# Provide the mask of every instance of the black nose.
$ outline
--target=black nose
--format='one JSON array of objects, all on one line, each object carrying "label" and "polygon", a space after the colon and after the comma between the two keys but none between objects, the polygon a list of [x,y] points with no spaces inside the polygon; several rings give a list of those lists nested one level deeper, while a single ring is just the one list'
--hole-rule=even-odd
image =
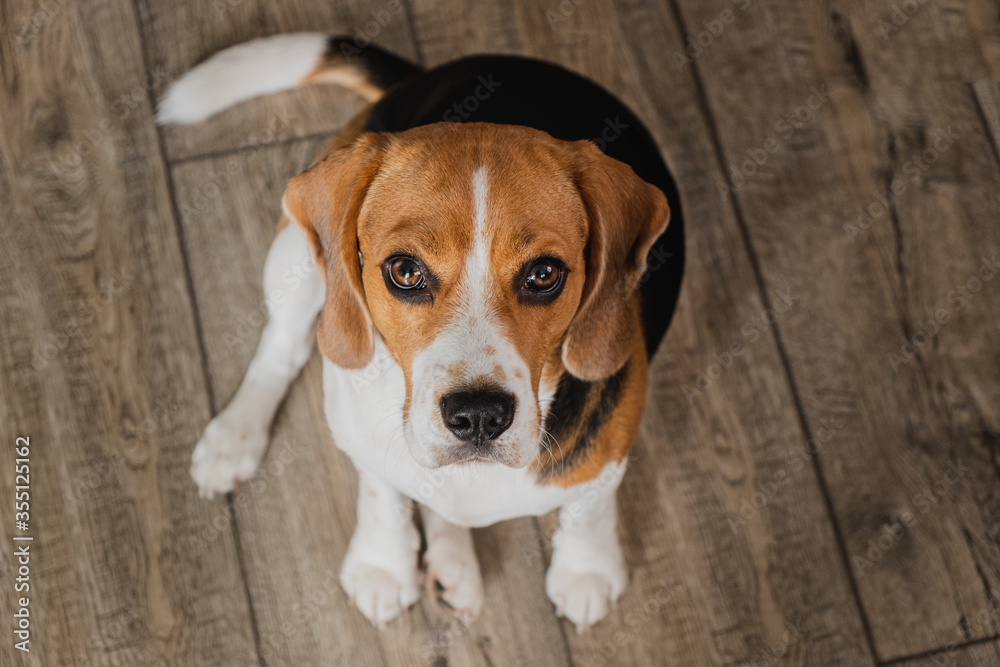
[{"label": "black nose", "polygon": [[445,395],[441,401],[441,410],[444,423],[451,432],[462,441],[471,442],[481,445],[500,436],[511,425],[515,409],[515,399],[512,394],[496,391],[480,391],[476,392],[455,392]]}]

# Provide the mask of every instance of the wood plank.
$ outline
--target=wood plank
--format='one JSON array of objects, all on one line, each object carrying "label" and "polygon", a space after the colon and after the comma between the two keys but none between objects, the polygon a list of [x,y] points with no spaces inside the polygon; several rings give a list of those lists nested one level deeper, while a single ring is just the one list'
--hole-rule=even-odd
[{"label": "wood plank", "polygon": [[[646,121],[673,167],[684,198],[688,238],[688,268],[678,314],[652,370],[647,412],[637,443],[634,463],[620,492],[624,542],[632,583],[614,614],[583,636],[568,635],[576,664],[701,665],[783,661],[812,665],[871,664],[861,623],[813,468],[808,462],[792,469],[790,455],[805,451],[806,443],[770,326],[757,326],[765,310],[731,205],[718,197],[715,182],[722,178],[690,71],[674,68],[672,53],[683,49],[682,36],[667,8],[639,2],[550,4],[505,2],[502,10],[483,8],[483,15],[465,14],[465,21],[475,26],[476,40],[449,39],[447,20],[440,18],[441,3],[414,0],[415,31],[428,64],[439,63],[461,54],[508,49],[523,43],[527,54],[563,63],[596,79],[628,102]],[[685,392],[735,342],[745,342],[746,352],[703,393],[688,401]],[[777,475],[785,482],[747,522],[731,530],[726,512],[736,512]],[[493,12],[514,17],[520,37],[492,36],[487,29]],[[606,120],[595,118],[595,137]],[[546,518],[547,534],[554,526],[554,517]],[[837,431],[829,442],[840,443]]]},{"label": "wood plank", "polygon": [[[337,2],[268,2],[264,0],[139,0],[138,4],[154,92],[158,100],[168,84],[195,65],[220,50],[248,40],[275,34],[309,31],[354,35],[362,47],[369,34],[375,43],[406,57],[416,57],[405,11],[400,0],[344,0]],[[177,159],[237,149],[249,149],[292,138],[320,134],[332,134],[365,105],[364,101],[353,93],[337,87],[319,85],[247,102],[196,125],[164,127],[163,132],[168,157]]]},{"label": "wood plank", "polygon": [[[1000,552],[991,536],[997,533],[995,444],[998,431],[997,289],[988,286],[961,307],[947,300],[952,290],[974,278],[983,257],[999,248],[996,156],[985,134],[968,85],[951,82],[963,72],[986,75],[992,65],[982,58],[961,8],[926,5],[889,39],[878,33],[878,23],[891,8],[882,3],[833,3],[832,7],[803,2],[779,11],[761,4],[737,15],[694,61],[720,141],[732,191],[769,291],[790,286],[802,304],[777,323],[811,434],[832,417],[843,424],[843,437],[818,453],[880,659],[889,659],[995,633],[995,626],[971,631],[963,623],[996,589]],[[733,7],[730,1],[680,2],[683,21],[695,33]],[[939,154],[926,166],[916,160],[937,141]],[[881,200],[898,181],[890,208]],[[958,141],[939,138],[950,129],[961,137]],[[949,323],[930,323],[938,314]]]},{"label": "wood plank", "polygon": [[990,641],[985,643],[967,647],[947,646],[916,658],[892,663],[898,667],[989,667],[1000,664],[1000,642]]},{"label": "wood plank", "polygon": [[[320,664],[332,661],[347,665],[467,664],[472,665],[567,665],[569,661],[559,626],[544,595],[544,565],[540,560],[526,565],[519,546],[539,539],[533,524],[509,522],[475,534],[489,605],[472,628],[439,618],[427,600],[379,633],[353,606],[339,586],[339,567],[355,525],[356,474],[350,461],[332,443],[322,409],[321,371],[318,352],[294,387],[275,423],[271,447],[257,476],[235,492],[236,516],[250,591],[268,664]],[[324,142],[313,139],[260,149],[253,154],[188,161],[174,168],[174,173],[216,402],[220,409],[235,392],[255,348],[265,319],[260,275],[280,210],[280,199],[287,180],[310,163]],[[230,173],[223,184],[215,176]]]},{"label": "wood plank", "polygon": [[[0,554],[4,585],[0,593],[1,663],[7,665],[180,664],[186,665],[257,664],[251,617],[231,531],[222,531],[210,547],[197,554],[189,550],[188,534],[226,503],[201,503],[187,476],[190,446],[208,415],[208,399],[180,247],[146,92],[137,23],[131,4],[98,0],[84,4],[3,3],[1,22],[17,28],[17,39],[0,39],[3,83],[0,96],[0,190],[4,220],[0,235],[0,440],[4,445]],[[30,587],[28,592],[14,593],[12,578],[15,527],[10,502],[14,496],[13,447],[17,436],[30,436]],[[30,596],[30,654],[13,648],[15,597]],[[121,116],[115,103],[134,94],[137,100],[131,113]]]}]

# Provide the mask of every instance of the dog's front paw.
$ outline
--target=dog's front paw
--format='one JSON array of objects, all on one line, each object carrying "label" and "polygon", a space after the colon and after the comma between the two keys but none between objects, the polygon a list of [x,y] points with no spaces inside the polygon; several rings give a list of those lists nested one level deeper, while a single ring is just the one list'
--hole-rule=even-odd
[{"label": "dog's front paw", "polygon": [[408,564],[389,564],[372,562],[349,551],[344,561],[341,572],[341,584],[358,609],[377,627],[382,628],[390,621],[397,617],[401,612],[415,603],[419,596],[415,558]]},{"label": "dog's front paw", "polygon": [[227,493],[233,490],[237,482],[246,480],[254,474],[266,449],[268,439],[267,428],[222,413],[210,422],[193,451],[190,475],[199,488],[199,493],[202,497],[211,498],[217,493]]},{"label": "dog's front paw", "polygon": [[[483,584],[479,566],[474,550],[460,542],[443,538],[439,538],[429,544],[424,559],[427,569],[427,585],[430,598],[442,615],[451,615],[459,617],[466,624],[470,623],[478,617],[482,609],[484,597]],[[438,597],[451,608],[446,610],[436,603]]]},{"label": "dog's front paw", "polygon": [[581,633],[605,617],[623,592],[627,582],[627,575],[624,567],[609,566],[606,572],[585,571],[571,569],[565,565],[554,562],[549,568],[546,578],[546,591],[551,601],[555,604],[557,615],[565,617],[575,624],[577,632]]}]

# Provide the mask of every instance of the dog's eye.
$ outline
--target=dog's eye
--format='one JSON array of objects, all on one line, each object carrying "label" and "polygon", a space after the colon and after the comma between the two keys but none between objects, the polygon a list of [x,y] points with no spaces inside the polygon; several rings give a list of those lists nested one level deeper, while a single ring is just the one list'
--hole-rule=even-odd
[{"label": "dog's eye", "polygon": [[518,287],[520,300],[525,303],[544,304],[552,302],[561,292],[568,270],[563,262],[554,258],[539,258],[526,263],[520,274]]},{"label": "dog's eye", "polygon": [[426,283],[421,267],[415,260],[409,257],[397,257],[389,261],[388,274],[393,284],[400,289],[407,290],[414,290],[424,288]]},{"label": "dog's eye", "polygon": [[555,288],[560,281],[560,270],[550,261],[546,260],[542,260],[531,266],[528,271],[525,282],[525,287],[530,290],[538,292],[547,292]]}]

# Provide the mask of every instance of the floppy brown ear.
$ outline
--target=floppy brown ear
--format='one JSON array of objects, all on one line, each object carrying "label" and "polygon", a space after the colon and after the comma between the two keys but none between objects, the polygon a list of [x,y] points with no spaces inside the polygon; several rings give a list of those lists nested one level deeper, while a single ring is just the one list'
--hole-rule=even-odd
[{"label": "floppy brown ear", "polygon": [[285,213],[302,228],[316,253],[317,266],[326,281],[325,303],[319,318],[317,337],[320,352],[332,362],[344,368],[362,368],[369,363],[374,353],[375,333],[363,290],[357,237],[358,214],[368,189],[378,170],[380,144],[379,135],[365,134],[348,146],[331,151],[290,181],[282,201]]},{"label": "floppy brown ear", "polygon": [[624,365],[634,349],[635,336],[640,335],[640,321],[633,309],[633,295],[646,268],[647,256],[653,244],[666,228],[670,215],[669,206],[661,190],[639,178],[628,165],[607,156],[588,140],[571,144],[575,153],[576,179],[589,219],[589,235],[586,272],[587,279],[578,310],[567,332],[562,349],[562,360],[568,372],[582,380],[596,380],[610,376]]}]

